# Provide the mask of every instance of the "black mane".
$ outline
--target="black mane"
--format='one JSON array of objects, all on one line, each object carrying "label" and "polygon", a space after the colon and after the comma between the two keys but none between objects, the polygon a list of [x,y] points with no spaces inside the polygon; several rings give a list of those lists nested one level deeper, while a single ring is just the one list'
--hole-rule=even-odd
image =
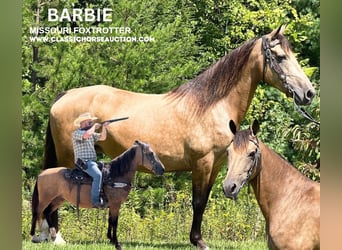
[{"label": "black mane", "polygon": [[138,148],[138,146],[134,146],[127,150],[119,156],[114,159],[110,162],[108,163],[109,167],[109,174],[111,178],[124,176],[126,173],[130,171],[131,167],[131,163],[135,156]]},{"label": "black mane", "polygon": [[228,95],[231,90],[237,83],[237,79],[239,78],[243,68],[249,59],[250,54],[255,45],[257,37],[246,42],[223,57],[202,73],[192,80],[176,88],[169,93],[169,96],[175,98],[189,97],[189,107],[193,107],[195,113],[199,115],[204,114],[205,111],[224,97]]}]

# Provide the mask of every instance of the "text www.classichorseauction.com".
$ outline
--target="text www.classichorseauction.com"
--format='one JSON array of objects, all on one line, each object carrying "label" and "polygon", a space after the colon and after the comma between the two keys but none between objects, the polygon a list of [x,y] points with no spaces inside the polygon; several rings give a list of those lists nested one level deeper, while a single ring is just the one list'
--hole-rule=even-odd
[{"label": "text www.classichorseauction.com", "polygon": [[[54,26],[50,27],[41,26],[29,27],[30,36],[29,37],[30,42],[41,42],[45,43],[66,42],[144,42],[154,42],[155,38],[151,36],[131,36],[132,31],[130,27],[58,27]],[[112,22],[111,15],[112,10],[108,8],[103,9],[71,9],[70,11],[67,9],[63,9],[59,15],[57,9],[48,9],[48,22],[61,22],[65,21],[70,22],[96,22],[100,21],[105,22]]]}]

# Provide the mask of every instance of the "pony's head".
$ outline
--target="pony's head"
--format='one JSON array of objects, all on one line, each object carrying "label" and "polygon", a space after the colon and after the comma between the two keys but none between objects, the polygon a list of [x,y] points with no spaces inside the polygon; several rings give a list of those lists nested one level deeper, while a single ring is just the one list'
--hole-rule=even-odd
[{"label": "pony's head", "polygon": [[229,124],[230,129],[234,135],[234,137],[232,141],[229,145],[227,149],[228,159],[227,167],[228,169],[226,177],[223,183],[223,190],[226,197],[230,198],[235,200],[244,184],[249,180],[253,179],[261,170],[261,154],[258,141],[256,135],[259,129],[259,125],[257,121],[254,121],[252,125],[249,129],[237,131],[235,123],[231,120]]},{"label": "pony's head", "polygon": [[268,34],[263,36],[261,40],[261,48],[264,60],[263,76],[262,80],[284,92],[288,96],[294,98],[295,103],[302,105],[309,105],[315,95],[315,91],[310,81],[301,67],[290,47],[290,45],[287,39],[283,34],[286,26],[283,25]]},{"label": "pony's head", "polygon": [[[157,175],[161,175],[163,174],[165,170],[164,166],[155,153],[151,148],[149,144],[136,140],[134,144],[135,145],[139,146],[141,150],[141,165],[147,169],[147,170],[151,171],[155,174]],[[139,153],[138,151],[137,154]]]}]

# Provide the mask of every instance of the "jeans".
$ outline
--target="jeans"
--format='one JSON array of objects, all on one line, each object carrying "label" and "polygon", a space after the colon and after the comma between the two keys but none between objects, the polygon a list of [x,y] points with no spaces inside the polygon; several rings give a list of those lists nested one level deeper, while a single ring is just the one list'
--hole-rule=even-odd
[{"label": "jeans", "polygon": [[85,171],[86,173],[90,175],[93,179],[91,190],[91,201],[93,206],[99,203],[100,201],[100,193],[102,182],[102,174],[98,167],[97,163],[93,161],[89,160],[86,162],[87,168]]}]

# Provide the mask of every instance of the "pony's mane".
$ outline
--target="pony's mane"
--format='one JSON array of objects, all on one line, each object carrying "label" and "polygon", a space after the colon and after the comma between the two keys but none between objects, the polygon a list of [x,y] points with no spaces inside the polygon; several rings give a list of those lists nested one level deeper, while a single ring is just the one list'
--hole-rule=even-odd
[{"label": "pony's mane", "polygon": [[228,54],[212,65],[212,66],[192,80],[176,88],[169,93],[169,97],[178,98],[189,97],[189,107],[193,107],[195,114],[201,115],[210,107],[218,102],[219,100],[228,95],[232,88],[235,86],[244,66],[248,60],[251,52],[254,47],[257,37],[248,41]]},{"label": "pony's mane", "polygon": [[109,173],[111,178],[124,176],[127,172],[129,172],[131,167],[131,163],[136,154],[137,149],[138,147],[136,146],[134,146],[124,152],[122,154],[111,161],[109,163]]},{"label": "pony's mane", "polygon": [[237,131],[235,135],[234,136],[233,144],[236,149],[238,150],[242,149],[241,150],[246,148],[249,142],[249,137],[251,134],[250,129],[247,129],[243,130]]}]

